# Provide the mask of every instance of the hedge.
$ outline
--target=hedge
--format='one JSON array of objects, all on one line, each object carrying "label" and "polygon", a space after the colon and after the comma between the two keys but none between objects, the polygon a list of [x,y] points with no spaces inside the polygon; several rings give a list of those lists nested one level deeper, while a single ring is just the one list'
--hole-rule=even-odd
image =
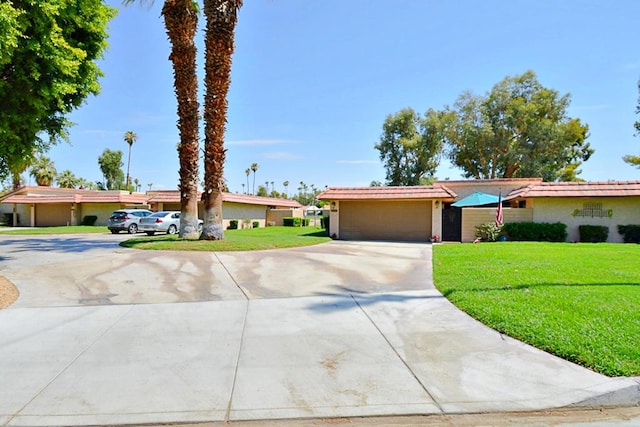
[{"label": "hedge", "polygon": [[516,241],[539,241],[562,242],[566,241],[568,233],[566,224],[558,223],[514,222],[516,223],[506,223],[503,225],[502,232],[508,236],[509,240]]},{"label": "hedge", "polygon": [[605,226],[589,225],[579,225],[580,242],[588,242],[592,243],[601,242],[605,242],[607,241],[609,229]]},{"label": "hedge", "polygon": [[618,225],[618,231],[623,237],[624,243],[640,243],[640,225]]},{"label": "hedge", "polygon": [[310,222],[310,218],[290,217],[284,217],[283,220],[283,224],[284,226],[295,227],[308,226]]},{"label": "hedge", "polygon": [[232,220],[231,219],[228,227],[228,229],[232,230],[234,229],[238,229],[238,222],[240,222],[236,219]]},{"label": "hedge", "polygon": [[90,226],[94,226],[97,220],[97,216],[95,215],[86,215],[88,216],[84,216],[82,221],[81,225]]}]

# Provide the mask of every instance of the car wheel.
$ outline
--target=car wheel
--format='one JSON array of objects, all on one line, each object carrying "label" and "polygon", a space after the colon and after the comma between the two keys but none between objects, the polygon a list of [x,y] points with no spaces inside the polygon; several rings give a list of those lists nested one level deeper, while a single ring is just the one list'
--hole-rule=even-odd
[{"label": "car wheel", "polygon": [[152,231],[150,231],[145,233],[149,236],[152,236],[156,233]]},{"label": "car wheel", "polygon": [[170,225],[167,231],[167,234],[174,235],[172,234],[176,234],[177,230],[176,226],[174,225]]},{"label": "car wheel", "polygon": [[138,229],[138,228],[137,224],[133,223],[128,228],[128,232],[129,234],[133,234],[137,233]]}]

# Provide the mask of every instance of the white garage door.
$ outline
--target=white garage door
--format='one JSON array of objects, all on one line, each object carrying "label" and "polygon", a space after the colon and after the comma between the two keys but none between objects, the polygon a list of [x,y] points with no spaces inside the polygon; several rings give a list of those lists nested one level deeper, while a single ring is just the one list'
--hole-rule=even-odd
[{"label": "white garage door", "polygon": [[341,201],[339,207],[339,231],[341,239],[350,240],[386,240],[409,241],[429,241],[431,234],[431,226],[432,218],[430,201]]}]

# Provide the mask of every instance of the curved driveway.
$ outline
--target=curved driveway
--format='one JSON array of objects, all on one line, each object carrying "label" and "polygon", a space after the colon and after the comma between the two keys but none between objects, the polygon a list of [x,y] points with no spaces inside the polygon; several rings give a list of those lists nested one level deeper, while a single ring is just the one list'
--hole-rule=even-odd
[{"label": "curved driveway", "polygon": [[430,244],[335,241],[311,247],[240,253],[197,253],[129,250],[116,244],[129,236],[105,235],[0,237],[0,273],[16,284],[22,294],[14,305],[0,312],[0,425],[79,425],[178,422],[405,414],[428,414],[528,410],[565,406],[638,403],[640,384],[637,379],[604,377],[495,333],[457,310],[432,287]]}]

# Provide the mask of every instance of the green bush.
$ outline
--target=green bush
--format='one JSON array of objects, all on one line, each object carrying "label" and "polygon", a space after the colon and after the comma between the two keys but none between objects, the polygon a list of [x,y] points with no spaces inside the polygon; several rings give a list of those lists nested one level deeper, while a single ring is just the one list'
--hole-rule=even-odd
[{"label": "green bush", "polygon": [[302,218],[296,217],[284,217],[283,220],[283,225],[289,227],[300,227],[302,223]]},{"label": "green bush", "polygon": [[259,228],[259,221],[253,221],[252,224],[252,228]]},{"label": "green bush", "polygon": [[605,242],[607,241],[609,229],[605,226],[587,225],[579,225],[580,242],[589,242],[593,243],[600,242]]},{"label": "green bush", "polygon": [[502,228],[503,227],[498,226],[494,223],[486,223],[475,227],[475,236],[479,238],[484,241],[495,242],[499,238]]},{"label": "green bush", "polygon": [[1,217],[0,215],[0,225],[12,226],[12,222],[13,214],[11,213],[3,213]]},{"label": "green bush", "polygon": [[228,229],[238,229],[238,220],[234,219],[235,220],[230,220],[230,225],[229,223]]},{"label": "green bush", "polygon": [[324,216],[322,217],[321,218],[321,226],[322,228],[327,230],[327,232],[330,228],[330,217],[328,216]]},{"label": "green bush", "polygon": [[640,225],[618,225],[618,231],[623,237],[623,241],[626,243],[640,243]]},{"label": "green bush", "polygon": [[567,238],[567,228],[566,224],[560,223],[546,223],[524,222],[518,222],[514,223],[505,223],[502,228],[502,231],[508,236],[509,240],[516,241],[538,241],[561,242],[565,242]]},{"label": "green bush", "polygon": [[81,224],[81,225],[88,226],[94,226],[96,222],[98,217],[95,215],[86,215],[88,216],[84,216],[82,221]]},{"label": "green bush", "polygon": [[309,226],[310,222],[310,218],[303,218],[302,221],[302,225],[305,226]]}]

